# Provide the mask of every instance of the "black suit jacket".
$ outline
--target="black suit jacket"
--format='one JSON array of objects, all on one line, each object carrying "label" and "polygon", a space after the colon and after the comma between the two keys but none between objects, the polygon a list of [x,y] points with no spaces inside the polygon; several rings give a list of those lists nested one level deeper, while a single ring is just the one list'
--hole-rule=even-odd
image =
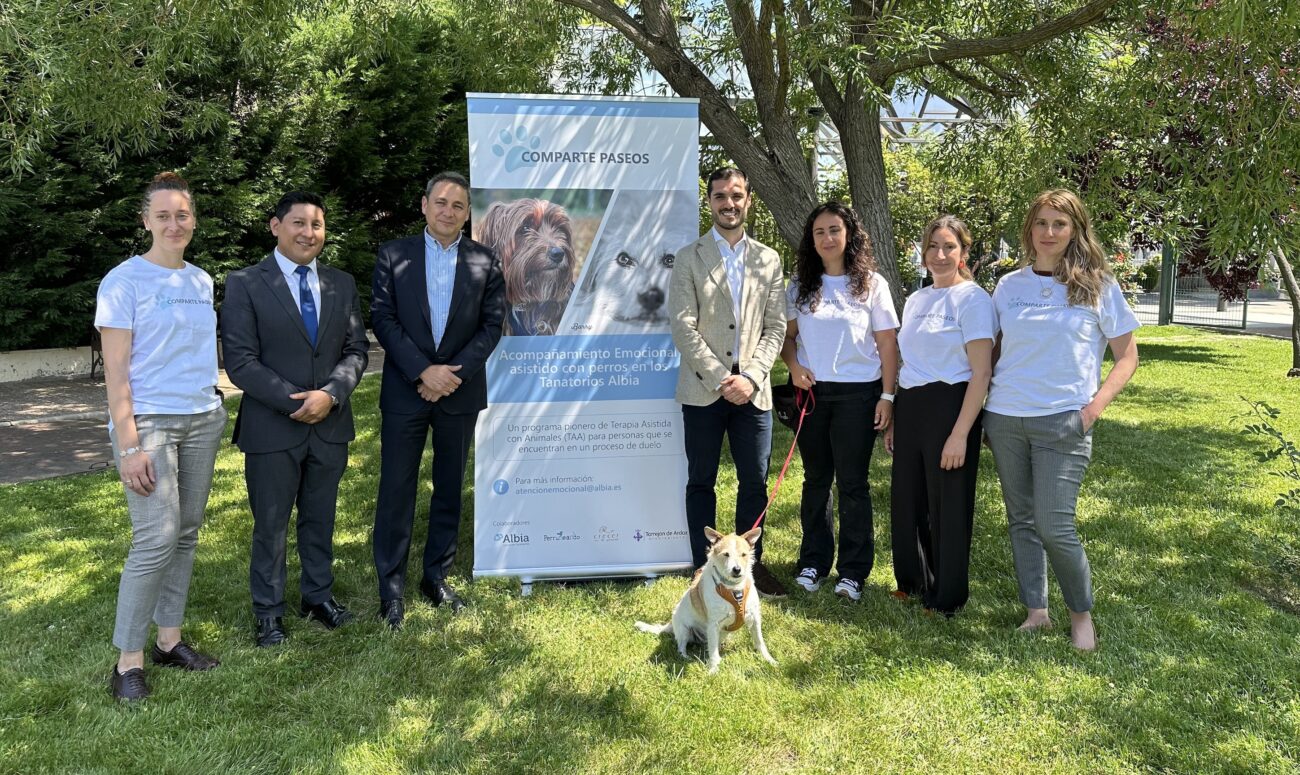
[{"label": "black suit jacket", "polygon": [[[355,437],[350,398],[368,363],[368,343],[353,276],[343,271],[317,263],[320,290],[317,344],[314,348],[285,278],[273,254],[258,264],[227,275],[221,320],[224,365],[231,381],[244,391],[232,440],[246,453],[275,452],[299,445],[313,432],[327,442],[346,443]],[[324,390],[338,399],[338,404],[323,421],[312,426],[289,418],[304,402],[287,397],[291,394],[314,389]]]},{"label": "black suit jacket", "polygon": [[503,277],[500,262],[492,250],[464,235],[460,239],[456,270],[446,330],[440,343],[433,339],[425,269],[425,246],[423,233],[387,242],[379,248],[373,277],[371,314],[373,331],[386,352],[380,401],[381,410],[410,415],[429,407],[416,391],[420,375],[428,366],[438,364],[461,365],[457,375],[463,382],[454,392],[436,402],[447,414],[474,414],[487,406],[485,363],[501,337],[506,304]]}]

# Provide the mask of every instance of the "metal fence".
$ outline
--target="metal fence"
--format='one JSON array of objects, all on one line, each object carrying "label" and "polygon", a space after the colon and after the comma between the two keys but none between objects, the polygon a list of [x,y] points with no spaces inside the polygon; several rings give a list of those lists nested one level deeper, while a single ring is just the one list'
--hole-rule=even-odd
[{"label": "metal fence", "polygon": [[1249,300],[1229,302],[1223,299],[1199,271],[1179,276],[1176,260],[1169,248],[1158,254],[1153,254],[1137,261],[1139,267],[1144,261],[1158,261],[1160,268],[1156,291],[1138,293],[1135,300],[1135,313],[1142,324],[1182,324],[1244,330],[1247,326]]}]

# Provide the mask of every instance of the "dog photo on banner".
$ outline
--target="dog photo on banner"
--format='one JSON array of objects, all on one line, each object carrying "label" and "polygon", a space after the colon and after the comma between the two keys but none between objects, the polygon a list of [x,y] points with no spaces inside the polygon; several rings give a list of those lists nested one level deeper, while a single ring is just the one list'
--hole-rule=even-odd
[{"label": "dog photo on banner", "polygon": [[697,204],[690,192],[622,190],[615,192],[588,260],[583,265],[580,279],[557,330],[563,334],[665,333],[669,331],[666,303],[675,251],[696,238]]},{"label": "dog photo on banner", "polygon": [[521,190],[476,190],[472,201],[491,203],[484,212],[476,208],[474,214],[474,238],[495,250],[501,261],[506,284],[507,312],[505,336],[555,335],[575,285],[575,281],[610,199],[610,191],[592,190],[531,191]]}]

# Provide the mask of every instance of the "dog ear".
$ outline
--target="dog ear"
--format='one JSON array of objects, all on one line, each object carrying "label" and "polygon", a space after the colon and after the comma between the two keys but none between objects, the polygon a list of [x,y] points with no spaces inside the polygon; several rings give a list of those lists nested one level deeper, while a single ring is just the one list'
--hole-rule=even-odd
[{"label": "dog ear", "polygon": [[498,201],[491,204],[478,225],[477,234],[474,235],[475,240],[493,249],[501,257],[502,252],[509,252],[502,238],[502,222],[506,217],[505,213],[509,206],[507,203]]},{"label": "dog ear", "polygon": [[751,547],[755,547],[761,535],[762,531],[762,527],[755,527],[741,536],[745,540],[749,543]]},{"label": "dog ear", "polygon": [[707,538],[710,544],[714,544],[724,536],[721,533],[711,527],[705,526],[704,531]]}]

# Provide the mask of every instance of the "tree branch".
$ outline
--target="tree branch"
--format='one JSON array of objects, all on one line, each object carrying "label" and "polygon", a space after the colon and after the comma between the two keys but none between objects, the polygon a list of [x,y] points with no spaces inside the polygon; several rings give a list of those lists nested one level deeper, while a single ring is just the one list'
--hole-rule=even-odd
[{"label": "tree branch", "polygon": [[[804,65],[817,96],[832,122],[838,125],[844,114],[844,101],[831,73],[818,61],[811,57],[805,57]],[[806,0],[793,0],[792,4],[800,29],[809,33],[816,24]],[[806,45],[799,47],[803,51],[808,51],[810,47]]]},{"label": "tree branch", "polygon": [[1086,4],[1072,12],[1039,24],[1027,30],[1014,34],[982,39],[961,39],[947,40],[936,46],[927,46],[889,61],[879,62],[871,67],[873,79],[880,83],[896,74],[922,67],[962,59],[975,59],[1021,51],[1071,31],[1098,22],[1118,0],[1092,0]]},{"label": "tree branch", "polygon": [[[560,0],[565,4],[579,9],[612,26],[643,54],[677,94],[700,99],[701,120],[728,150],[742,167],[754,169],[770,164],[769,155],[709,77],[670,39],[652,33],[627,14],[624,9],[611,0]],[[643,13],[650,3],[642,2]],[[656,11],[665,8],[661,0]]]},{"label": "tree branch", "polygon": [[980,91],[995,97],[1006,99],[1014,99],[1021,95],[995,86],[977,78],[972,74],[963,73],[948,63],[940,63],[939,68],[955,79],[975,90]]}]

